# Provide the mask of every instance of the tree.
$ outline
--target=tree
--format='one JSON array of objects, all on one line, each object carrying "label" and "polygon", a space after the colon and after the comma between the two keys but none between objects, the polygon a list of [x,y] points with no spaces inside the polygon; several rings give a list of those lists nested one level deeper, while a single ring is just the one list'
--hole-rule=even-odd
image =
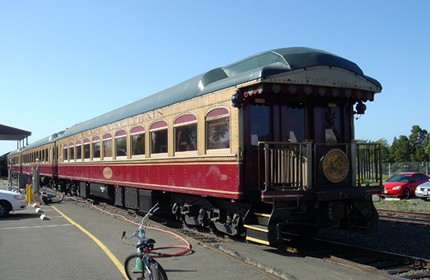
[{"label": "tree", "polygon": [[381,138],[380,140],[376,141],[376,142],[381,144],[381,154],[382,162],[392,162],[394,161],[394,157],[391,152],[391,148],[388,142],[385,138]]},{"label": "tree", "polygon": [[410,142],[407,136],[403,135],[401,135],[398,140],[396,137],[394,138],[392,146],[391,145],[392,150],[392,154],[394,157],[394,162],[409,162],[410,160],[410,155],[412,154],[413,150],[411,146]]},{"label": "tree", "polygon": [[430,134],[425,129],[421,129],[420,126],[416,125],[413,125],[410,136],[409,137],[410,144],[415,148],[415,147],[419,146],[423,147],[426,137]]},{"label": "tree", "polygon": [[417,162],[424,161],[428,160],[428,154],[425,149],[424,145],[428,139],[429,134],[426,129],[421,129],[418,125],[414,125],[412,128],[411,133],[409,137],[409,141],[412,149],[412,152],[410,157],[412,162]]}]

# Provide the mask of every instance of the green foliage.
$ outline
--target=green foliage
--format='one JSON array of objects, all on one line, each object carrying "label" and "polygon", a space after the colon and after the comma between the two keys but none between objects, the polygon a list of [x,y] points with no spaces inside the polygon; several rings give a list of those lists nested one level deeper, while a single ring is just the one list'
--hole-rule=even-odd
[{"label": "green foliage", "polygon": [[[413,125],[409,137],[404,135],[400,135],[399,138],[395,137],[391,146],[390,146],[385,138],[380,139],[375,143],[381,143],[381,148],[382,162],[387,163],[415,162],[421,162],[430,161],[430,135],[426,129],[422,129],[417,125]],[[366,143],[373,142],[366,140],[358,140],[358,142],[362,142]]]}]

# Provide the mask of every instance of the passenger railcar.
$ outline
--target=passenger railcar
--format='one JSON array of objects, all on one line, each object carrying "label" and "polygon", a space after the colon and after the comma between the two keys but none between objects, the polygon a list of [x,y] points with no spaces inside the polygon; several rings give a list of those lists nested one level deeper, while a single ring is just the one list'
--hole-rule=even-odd
[{"label": "passenger railcar", "polygon": [[365,102],[374,100],[374,95],[383,89],[378,81],[365,75],[355,63],[325,51],[301,47],[279,49],[263,52],[229,65],[211,70],[173,87],[90,120],[77,124],[22,151],[22,172],[28,172],[34,165],[36,158],[43,167],[42,182],[65,191],[85,197],[94,196],[105,198],[119,206],[147,211],[155,202],[159,202],[179,219],[191,225],[201,225],[234,235],[244,235],[249,240],[266,244],[281,242],[283,229],[294,229],[302,236],[312,235],[321,227],[337,225],[368,232],[374,229],[378,216],[372,202],[372,195],[382,191],[380,150],[378,145],[356,143],[354,139],[354,117],[365,112]]}]

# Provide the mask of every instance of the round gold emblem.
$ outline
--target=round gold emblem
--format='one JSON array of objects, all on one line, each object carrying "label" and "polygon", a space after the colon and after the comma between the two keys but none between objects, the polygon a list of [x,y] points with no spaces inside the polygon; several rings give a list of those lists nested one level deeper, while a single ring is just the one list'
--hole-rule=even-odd
[{"label": "round gold emblem", "polygon": [[111,168],[109,167],[105,167],[103,170],[103,175],[106,179],[110,179],[112,177],[113,173]]},{"label": "round gold emblem", "polygon": [[348,159],[345,153],[338,149],[334,149],[329,151],[326,155],[323,160],[323,172],[327,179],[334,183],[338,183],[345,179],[348,173],[349,169],[349,164]]}]

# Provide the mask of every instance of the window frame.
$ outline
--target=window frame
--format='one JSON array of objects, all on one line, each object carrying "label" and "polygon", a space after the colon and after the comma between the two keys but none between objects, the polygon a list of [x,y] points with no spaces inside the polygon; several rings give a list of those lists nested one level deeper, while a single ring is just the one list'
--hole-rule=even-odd
[{"label": "window frame", "polygon": [[[174,140],[174,150],[175,156],[197,155],[198,153],[198,119],[196,115],[192,114],[186,114],[184,115],[178,116],[174,122],[173,128]],[[195,149],[186,151],[178,151],[177,149],[178,143],[178,133],[177,129],[180,128],[189,127],[191,126],[195,126],[196,135],[195,138],[196,143],[195,144]]]},{"label": "window frame", "polygon": [[[127,141],[128,135],[126,131],[125,130],[121,130],[115,133],[114,154],[115,158],[116,159],[127,159],[127,152],[128,148]],[[122,155],[118,156],[118,140],[122,140],[121,141],[125,140],[125,155]],[[118,135],[119,134],[121,135]]]},{"label": "window frame", "polygon": [[[69,149],[68,144],[64,144],[63,147],[63,162],[68,161],[68,159]],[[38,154],[36,152],[36,159],[38,158]]]},{"label": "window frame", "polygon": [[[92,138],[91,145],[91,160],[97,160],[95,161],[101,160],[101,143],[100,138],[99,136],[95,136]],[[95,153],[96,151],[95,146],[98,146],[99,157],[95,157]],[[97,144],[99,145],[96,145]]]},{"label": "window frame", "polygon": [[82,146],[81,141],[76,141],[75,146],[76,159],[74,160],[78,161],[82,161]]},{"label": "window frame", "polygon": [[[168,143],[169,145],[169,138],[168,125],[167,121],[161,120],[160,121],[154,122],[151,126],[151,127],[149,131],[149,137],[150,146],[149,148],[151,157],[166,157],[168,154],[169,148]],[[162,131],[166,131],[166,152],[164,152],[154,153],[154,149],[153,145],[154,145],[153,137],[154,133],[158,133]],[[160,145],[160,147],[162,146],[164,145]]]},{"label": "window frame", "polygon": [[[112,134],[108,133],[107,133],[103,135],[102,140],[102,160],[112,160],[113,158],[113,139]],[[106,151],[109,151],[109,147],[107,147],[108,143],[110,143],[110,155],[108,156],[106,155]]]},{"label": "window frame", "polygon": [[[230,153],[231,145],[231,116],[230,112],[227,108],[223,107],[219,107],[217,108],[213,108],[207,112],[205,119],[205,148],[206,154],[210,155],[215,154],[221,154]],[[209,137],[208,136],[208,124],[212,122],[218,121],[223,119],[227,119],[226,123],[228,123],[228,147],[226,148],[221,148],[209,149],[208,146]]]},{"label": "window frame", "polygon": [[[131,130],[130,137],[130,157],[131,159],[144,158],[146,157],[146,131],[144,126],[136,126]],[[134,154],[134,148],[133,146],[134,142],[133,138],[136,136],[141,136],[139,135],[143,135],[143,141],[144,145],[143,150],[143,154]]]},{"label": "window frame", "polygon": [[[91,160],[91,144],[92,144],[90,140],[91,139],[85,138],[82,145],[83,147],[83,161],[87,161]],[[86,157],[86,146],[88,146],[88,157]]]}]

